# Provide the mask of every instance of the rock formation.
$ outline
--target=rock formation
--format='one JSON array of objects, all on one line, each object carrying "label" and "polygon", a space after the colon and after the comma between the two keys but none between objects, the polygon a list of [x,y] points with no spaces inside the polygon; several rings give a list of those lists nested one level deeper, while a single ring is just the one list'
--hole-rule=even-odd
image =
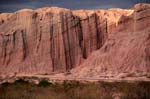
[{"label": "rock formation", "polygon": [[0,14],[0,74],[49,74],[70,71],[77,77],[92,76],[99,77],[100,74],[106,73],[111,74],[115,74],[127,72],[134,72],[150,73],[150,55],[149,51],[150,29],[150,4],[137,4],[133,8],[128,10],[115,8],[113,9],[103,10],[99,9],[95,10],[72,10],[61,8],[54,7],[40,8],[36,10],[26,9],[20,10],[14,13],[4,13]]}]

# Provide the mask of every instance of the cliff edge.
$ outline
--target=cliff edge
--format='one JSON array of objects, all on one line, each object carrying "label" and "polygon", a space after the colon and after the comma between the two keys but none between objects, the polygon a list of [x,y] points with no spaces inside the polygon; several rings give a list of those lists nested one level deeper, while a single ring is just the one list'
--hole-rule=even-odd
[{"label": "cliff edge", "polygon": [[45,74],[50,75],[54,73],[70,72],[70,77],[97,77],[99,78],[105,76],[115,77],[121,74],[140,74],[145,75],[150,73],[150,4],[137,4],[131,9],[122,9],[116,8],[105,10],[100,9],[92,10],[71,10],[63,8],[51,7],[40,8],[35,10],[29,9],[25,9],[12,13],[1,13],[0,16],[0,75],[7,75],[16,74],[14,75],[29,74],[33,75],[38,74]]}]

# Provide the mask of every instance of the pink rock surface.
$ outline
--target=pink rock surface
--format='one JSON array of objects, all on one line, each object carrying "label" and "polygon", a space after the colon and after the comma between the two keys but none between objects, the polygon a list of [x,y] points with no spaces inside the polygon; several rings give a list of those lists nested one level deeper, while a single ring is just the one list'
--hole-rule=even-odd
[{"label": "pink rock surface", "polygon": [[20,10],[14,13],[4,13],[0,14],[0,75],[7,74],[47,74],[70,71],[72,72],[72,76],[79,77],[86,77],[84,76],[93,77],[98,77],[103,74],[115,74],[127,72],[128,73],[149,73],[150,69],[149,49],[150,23],[150,4],[137,4],[131,9],[120,9],[116,8],[105,10],[98,9],[96,10],[72,10],[61,8],[54,7],[48,8],[50,7],[41,8],[36,10],[26,9]]}]

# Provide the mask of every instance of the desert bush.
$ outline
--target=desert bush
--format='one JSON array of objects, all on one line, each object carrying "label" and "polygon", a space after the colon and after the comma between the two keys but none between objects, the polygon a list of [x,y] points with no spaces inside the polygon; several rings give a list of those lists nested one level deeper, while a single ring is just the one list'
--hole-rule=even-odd
[{"label": "desert bush", "polygon": [[46,80],[42,80],[39,82],[39,86],[42,87],[47,87],[53,84],[49,82]]},{"label": "desert bush", "polygon": [[26,81],[18,80],[12,84],[6,83],[1,85],[0,88],[0,99],[114,99],[114,97],[119,96],[120,99],[150,99],[150,82],[134,82],[130,83],[126,82],[106,82],[92,83],[88,83],[84,84],[77,81],[64,81],[61,85],[60,83],[56,83],[52,84],[45,80],[42,80],[38,86],[27,82]]}]

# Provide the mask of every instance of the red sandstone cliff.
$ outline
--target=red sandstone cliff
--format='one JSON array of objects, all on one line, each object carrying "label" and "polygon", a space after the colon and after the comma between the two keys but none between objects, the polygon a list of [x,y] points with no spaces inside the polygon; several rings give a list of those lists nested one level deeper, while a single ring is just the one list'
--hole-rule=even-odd
[{"label": "red sandstone cliff", "polygon": [[77,77],[81,77],[90,76],[100,77],[100,75],[124,73],[124,72],[133,73],[150,73],[150,51],[149,47],[150,37],[150,4],[138,4],[132,9],[127,10],[121,9],[97,10],[78,10],[72,11],[68,9],[52,7],[50,8],[41,8],[36,10],[26,9],[18,11],[14,13],[4,13],[0,14],[0,74],[48,74],[67,71],[72,70],[72,76]]}]

